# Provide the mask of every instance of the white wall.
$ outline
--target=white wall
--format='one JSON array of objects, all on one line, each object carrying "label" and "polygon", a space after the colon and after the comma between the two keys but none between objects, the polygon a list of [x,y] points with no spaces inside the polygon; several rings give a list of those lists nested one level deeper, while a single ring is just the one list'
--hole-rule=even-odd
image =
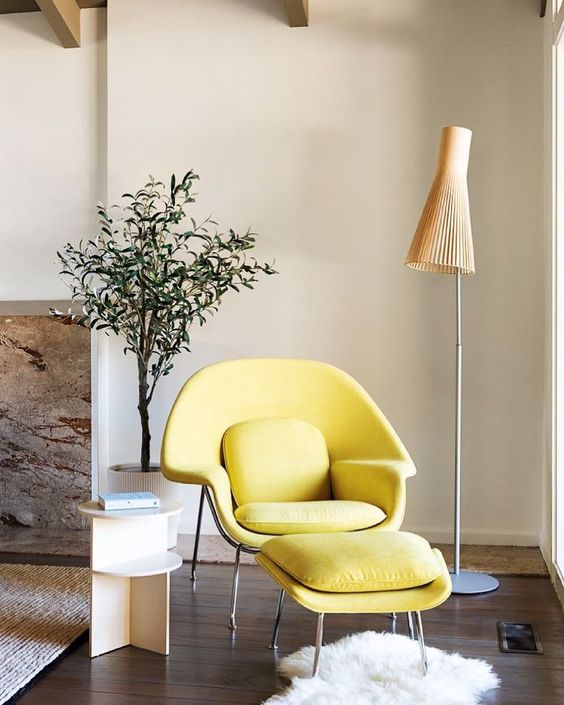
[{"label": "white wall", "polygon": [[2,68],[2,98],[0,112],[1,145],[0,152],[0,197],[2,215],[0,219],[0,300],[40,300],[68,298],[68,291],[57,275],[56,250],[69,240],[76,240],[92,231],[96,220],[94,207],[97,200],[105,196],[105,118],[101,114],[105,101],[105,10],[87,10],[82,13],[83,47],[64,51],[42,13],[0,15],[0,64]]},{"label": "white wall", "polygon": [[544,402],[544,471],[542,479],[541,512],[541,524],[539,545],[545,561],[551,572],[555,557],[554,525],[557,516],[553,511],[555,482],[556,420],[555,408],[557,397],[555,393],[556,371],[553,367],[556,349],[556,305],[556,288],[553,283],[556,272],[556,246],[555,230],[556,220],[552,209],[556,202],[554,191],[556,184],[553,172],[555,165],[554,155],[557,142],[555,132],[555,88],[556,68],[553,64],[553,16],[556,11],[556,0],[548,3],[546,20],[544,24],[544,221],[545,261],[545,304],[547,327],[546,332]]},{"label": "white wall", "polygon": [[[546,316],[544,309],[545,254],[543,238],[543,27],[534,4],[523,0],[401,0],[379,4],[369,0],[311,2],[311,28],[289,29],[281,0],[161,0],[157,12],[153,0],[112,0],[108,12],[108,186],[111,200],[142,183],[149,172],[162,177],[193,167],[201,176],[196,214],[213,213],[222,223],[243,229],[250,225],[262,235],[258,254],[275,259],[281,275],[262,282],[255,292],[231,297],[211,324],[193,334],[193,354],[178,361],[175,372],[161,386],[153,408],[154,454],[168,409],[184,379],[204,363],[236,356],[281,355],[319,358],[343,367],[362,382],[389,416],[417,463],[419,474],[410,484],[407,526],[442,539],[450,535],[452,500],[454,281],[450,278],[408,271],[402,263],[432,178],[440,128],[450,123],[473,128],[470,185],[478,275],[464,280],[464,534],[467,541],[536,543],[540,530]],[[112,343],[110,358],[110,459],[115,463],[137,457],[134,364]]]},{"label": "white wall", "polygon": [[[204,363],[244,355],[290,355],[323,359],[343,367],[360,380],[387,413],[415,459],[420,474],[410,482],[407,526],[435,537],[449,537],[451,528],[454,342],[454,280],[407,270],[402,263],[432,178],[441,126],[457,123],[474,129],[470,185],[478,275],[464,280],[464,531],[466,540],[535,543],[540,532],[546,320],[543,296],[547,274],[542,226],[543,24],[530,0],[394,0],[311,0],[311,28],[289,29],[282,0],[159,0],[111,0],[108,12],[108,192],[111,201],[152,174],[163,176],[192,167],[202,175],[196,214],[212,213],[224,224],[261,232],[259,256],[276,259],[280,274],[261,283],[256,290],[228,299],[214,320],[193,335],[193,354],[178,361],[174,374],[162,382],[153,407],[154,457],[168,409],[184,379]],[[62,51],[40,13],[0,16],[0,55],[5,71],[0,127],[9,138],[2,146],[0,246],[1,299],[44,299],[65,297],[53,255],[58,246],[91,231],[94,202],[104,193],[106,172],[103,11],[83,11],[84,48]],[[122,355],[118,341],[111,341],[100,384],[109,416],[102,434],[102,463],[135,460],[138,446],[134,361]]]}]

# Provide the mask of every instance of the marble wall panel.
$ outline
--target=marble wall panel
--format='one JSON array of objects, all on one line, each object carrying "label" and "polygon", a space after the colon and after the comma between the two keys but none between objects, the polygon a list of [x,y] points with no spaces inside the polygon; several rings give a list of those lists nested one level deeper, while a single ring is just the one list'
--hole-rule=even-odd
[{"label": "marble wall panel", "polygon": [[85,523],[76,511],[76,503],[90,498],[91,481],[90,332],[85,329],[53,319],[47,315],[0,316],[0,524],[18,526],[80,529]]}]

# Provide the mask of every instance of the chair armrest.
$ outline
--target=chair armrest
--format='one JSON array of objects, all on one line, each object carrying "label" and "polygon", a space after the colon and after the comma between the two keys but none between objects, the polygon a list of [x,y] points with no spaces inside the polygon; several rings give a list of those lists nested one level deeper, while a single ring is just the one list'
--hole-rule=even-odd
[{"label": "chair armrest", "polygon": [[245,529],[236,521],[233,510],[233,503],[229,478],[227,471],[220,465],[176,465],[168,464],[161,456],[161,469],[163,474],[168,480],[184,484],[201,485],[209,487],[212,491],[215,507],[223,528],[233,539],[241,543],[252,546],[257,546],[271,536],[260,537]]},{"label": "chair armrest", "polygon": [[416,469],[410,460],[385,460],[343,460],[335,461],[331,464],[330,473],[333,499],[361,501],[376,505],[384,511],[387,517],[378,527],[380,529],[399,530],[405,514],[406,494],[405,483],[407,478],[416,474]]},{"label": "chair armrest", "polygon": [[220,465],[214,465],[210,464],[198,465],[194,464],[180,465],[169,463],[161,456],[161,469],[164,476],[171,481],[186,484],[204,485],[219,490],[224,485],[230,491],[229,479],[226,470]]}]

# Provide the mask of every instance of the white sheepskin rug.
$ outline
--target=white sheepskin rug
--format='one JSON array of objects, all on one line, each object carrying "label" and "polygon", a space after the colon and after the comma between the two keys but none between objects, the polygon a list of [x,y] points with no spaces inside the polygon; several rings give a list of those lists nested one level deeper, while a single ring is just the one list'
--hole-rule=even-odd
[{"label": "white sheepskin rug", "polygon": [[319,675],[311,679],[314,647],[308,646],[282,659],[279,664],[279,672],[291,680],[291,685],[285,692],[270,698],[264,705],[478,705],[482,693],[499,685],[499,679],[489,664],[483,660],[464,658],[457,654],[450,654],[436,648],[427,647],[429,669],[426,677],[422,674],[418,642],[404,636],[387,633],[365,632],[343,638],[337,642],[322,647]]}]

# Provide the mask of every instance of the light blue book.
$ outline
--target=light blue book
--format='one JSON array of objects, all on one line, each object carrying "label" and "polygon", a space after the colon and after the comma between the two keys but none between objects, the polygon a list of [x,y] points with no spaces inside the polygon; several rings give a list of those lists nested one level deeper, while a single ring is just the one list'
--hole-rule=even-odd
[{"label": "light blue book", "polygon": [[151,492],[125,492],[121,493],[104,493],[98,495],[98,504],[106,511],[130,509],[137,509],[156,508],[160,507],[160,498]]}]

